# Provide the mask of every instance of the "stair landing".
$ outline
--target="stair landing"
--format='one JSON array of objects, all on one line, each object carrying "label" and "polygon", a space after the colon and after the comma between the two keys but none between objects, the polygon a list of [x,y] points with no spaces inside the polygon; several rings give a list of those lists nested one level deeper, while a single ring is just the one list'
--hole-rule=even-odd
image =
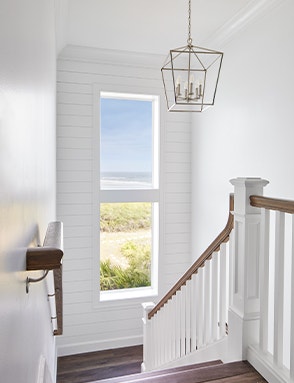
[{"label": "stair landing", "polygon": [[245,361],[223,364],[219,361],[214,361],[212,362],[199,364],[195,365],[163,370],[131,375],[115,378],[95,381],[90,383],[171,383],[240,383],[265,383],[266,381],[249,363]]}]

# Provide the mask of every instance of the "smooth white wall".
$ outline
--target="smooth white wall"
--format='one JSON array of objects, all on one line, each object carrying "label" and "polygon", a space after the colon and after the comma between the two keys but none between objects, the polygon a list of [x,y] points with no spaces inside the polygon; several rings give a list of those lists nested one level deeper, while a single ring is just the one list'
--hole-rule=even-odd
[{"label": "smooth white wall", "polygon": [[209,244],[225,225],[228,212],[228,194],[234,190],[228,180],[235,177],[261,177],[269,180],[270,184],[265,189],[265,195],[290,199],[294,199],[294,159],[293,150],[294,130],[293,99],[294,77],[293,69],[294,63],[294,47],[293,43],[294,29],[293,19],[294,5],[292,1],[285,0],[250,24],[223,47],[224,55],[224,62],[215,106],[201,115],[194,116],[192,129],[193,143],[193,257],[196,258]]},{"label": "smooth white wall", "polygon": [[[39,362],[42,355],[46,360],[47,382],[55,381],[55,346],[44,282],[30,286],[30,293],[26,295],[25,280],[28,274],[25,270],[25,259],[26,249],[32,242],[36,244],[39,236],[42,242],[48,222],[55,219],[55,81],[56,65],[54,19],[54,0],[2,0],[0,7],[0,193],[0,360],[1,381],[12,383],[33,383],[37,381]],[[40,272],[34,272],[29,275],[39,276]]]},{"label": "smooth white wall", "polygon": [[[141,302],[153,300],[157,301],[176,281],[190,265],[191,167],[191,129],[189,116],[181,113],[166,113],[160,69],[162,57],[92,49],[68,45],[59,57],[57,77],[58,124],[57,137],[57,217],[64,222],[64,241],[65,255],[63,260],[64,282],[64,335],[58,339],[58,353],[62,355],[119,347],[142,343],[142,313]],[[160,150],[160,187],[161,193],[160,206],[159,281],[159,296],[110,302],[98,302],[99,291],[98,280],[99,246],[98,241],[98,211],[97,207],[98,195],[99,173],[97,164],[99,157],[99,143],[96,139],[98,126],[95,110],[98,106],[99,100],[94,91],[98,87],[105,91],[114,91],[160,95],[161,99]]]}]

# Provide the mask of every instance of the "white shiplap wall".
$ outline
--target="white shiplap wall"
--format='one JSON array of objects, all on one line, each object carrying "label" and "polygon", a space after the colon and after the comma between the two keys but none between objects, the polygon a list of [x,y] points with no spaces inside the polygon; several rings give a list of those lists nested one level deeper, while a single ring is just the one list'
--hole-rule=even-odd
[{"label": "white shiplap wall", "polygon": [[[190,265],[191,253],[190,249],[191,179],[191,154],[190,117],[184,113],[166,113],[160,71],[162,57],[125,54],[120,52],[102,51],[87,48],[68,46],[61,54],[58,61],[57,85],[57,217],[64,222],[64,272],[63,276],[64,304],[64,335],[58,338],[58,353],[62,355],[125,346],[142,343],[141,301],[152,300],[157,301],[172,285]],[[159,297],[111,302],[97,302],[98,290],[98,277],[94,274],[98,261],[96,228],[92,222],[98,222],[96,185],[98,180],[93,173],[95,162],[100,153],[94,153],[96,132],[95,112],[93,106],[93,93],[97,86],[103,89],[139,93],[159,94],[161,98],[160,155],[161,160],[160,171],[160,222]]]}]

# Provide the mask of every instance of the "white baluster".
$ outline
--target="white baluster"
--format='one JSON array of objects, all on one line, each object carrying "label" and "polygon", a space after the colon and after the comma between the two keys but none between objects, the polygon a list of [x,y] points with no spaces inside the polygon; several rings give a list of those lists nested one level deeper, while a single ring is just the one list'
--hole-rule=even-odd
[{"label": "white baluster", "polygon": [[202,347],[204,342],[203,336],[204,332],[203,333],[204,321],[204,294],[203,296],[204,287],[203,268],[198,269],[198,277],[196,281],[196,285],[197,287],[196,291],[197,297],[197,301],[196,322],[197,324],[196,331],[197,347],[198,349]]},{"label": "white baluster", "polygon": [[190,353],[191,351],[191,280],[188,280],[186,284],[186,293],[185,314],[185,319],[186,335],[185,340],[186,338],[186,354]]},{"label": "white baluster", "polygon": [[181,311],[180,296],[179,291],[178,291],[175,297],[176,309],[176,319],[175,338],[175,348],[176,358],[179,358],[181,354],[181,320],[180,322],[181,315]]},{"label": "white baluster", "polygon": [[227,277],[227,261],[226,246],[227,245],[223,244],[220,249],[220,258],[219,260],[220,264],[219,268],[220,272],[220,288],[219,311],[219,328],[220,338],[224,337],[226,333],[226,320],[228,308],[227,293],[227,284],[228,286]]},{"label": "white baluster", "polygon": [[181,327],[181,356],[185,356],[186,332],[185,324],[186,326],[185,315],[185,308],[186,300],[185,302],[186,294],[186,286],[182,286],[181,290],[180,291],[181,311],[181,316],[180,314],[181,321],[180,319]]},{"label": "white baluster", "polygon": [[167,303],[166,307],[167,313],[167,318],[166,316],[167,324],[168,324],[166,330],[166,362],[169,362],[172,358],[172,337],[171,335],[173,330],[172,321],[172,317],[171,319],[172,313],[172,299],[170,299]]},{"label": "white baluster", "polygon": [[290,376],[291,382],[294,382],[294,215],[292,215],[292,256],[291,277],[291,315],[290,324],[291,322],[290,331]]},{"label": "white baluster", "polygon": [[211,261],[209,260],[205,262],[204,271],[204,339],[205,345],[209,343],[211,339]]},{"label": "white baluster", "polygon": [[152,358],[153,362],[152,365],[154,369],[157,365],[158,355],[158,349],[157,330],[157,314],[155,314],[152,318],[151,325],[152,329],[153,341],[153,351]]},{"label": "white baluster", "polygon": [[176,317],[177,313],[176,308],[176,298],[174,294],[172,298],[170,301],[171,311],[170,311],[171,331],[171,347],[170,354],[171,360],[174,360],[176,357]]},{"label": "white baluster", "polygon": [[160,366],[161,362],[161,334],[162,336],[161,329],[161,314],[160,309],[157,313],[157,320],[156,325],[157,323],[156,330],[156,335],[157,351],[157,355],[156,366]]},{"label": "white baluster", "polygon": [[276,241],[275,246],[275,280],[274,303],[274,362],[279,366],[283,366],[283,322],[284,300],[284,244],[285,222],[285,213],[277,211],[276,214],[276,230],[275,237]]},{"label": "white baluster", "polygon": [[218,320],[219,322],[218,314],[218,310],[219,304],[218,306],[219,298],[219,253],[215,252],[212,256],[211,263],[212,268],[211,275],[212,279],[211,288],[211,319],[212,317],[211,324],[211,330],[212,340],[214,340],[218,339]]},{"label": "white baluster", "polygon": [[260,260],[260,348],[265,354],[268,350],[268,318],[269,312],[268,308],[269,286],[269,235],[270,215],[270,211],[262,208],[261,215],[261,233]]},{"label": "white baluster", "polygon": [[166,318],[165,311],[166,311],[164,307],[160,310],[161,312],[161,321],[160,328],[161,344],[161,348],[160,353],[161,357],[160,362],[161,365],[165,363],[165,337],[166,321],[165,316]]},{"label": "white baluster", "polygon": [[160,311],[160,351],[160,365],[164,364],[165,360],[165,332],[166,324],[165,317],[165,313],[164,306]]},{"label": "white baluster", "polygon": [[197,310],[197,286],[196,281],[198,277],[198,274],[193,274],[191,281],[191,331],[191,350],[194,351],[196,350],[197,344],[196,340],[197,318],[196,314]]}]

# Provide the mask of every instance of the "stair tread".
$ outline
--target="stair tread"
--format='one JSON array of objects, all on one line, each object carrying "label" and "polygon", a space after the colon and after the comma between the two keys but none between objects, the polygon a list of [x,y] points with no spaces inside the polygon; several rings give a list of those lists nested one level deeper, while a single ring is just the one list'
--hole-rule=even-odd
[{"label": "stair tread", "polygon": [[[176,367],[150,371],[129,375],[110,378],[97,381],[100,383],[116,383],[131,382],[136,382],[136,379],[141,378],[139,379],[145,378],[156,376],[167,375],[178,372],[198,369],[223,364],[222,360],[212,360],[212,361],[197,363],[198,364],[187,365]],[[91,382],[94,383],[96,382]]]},{"label": "stair tread", "polygon": [[[240,381],[245,382],[266,382],[263,379],[248,362],[243,361],[239,362],[235,362],[224,364],[219,364],[201,367],[182,369],[183,368],[171,369],[174,371],[165,370],[165,372],[157,371],[157,374],[148,375],[148,373],[136,374],[118,378],[96,381],[91,383],[112,383],[117,382],[134,383],[138,382],[147,383],[187,383],[218,382],[218,383],[225,382],[236,382]],[[241,377],[242,375],[242,380],[237,380]]]}]

